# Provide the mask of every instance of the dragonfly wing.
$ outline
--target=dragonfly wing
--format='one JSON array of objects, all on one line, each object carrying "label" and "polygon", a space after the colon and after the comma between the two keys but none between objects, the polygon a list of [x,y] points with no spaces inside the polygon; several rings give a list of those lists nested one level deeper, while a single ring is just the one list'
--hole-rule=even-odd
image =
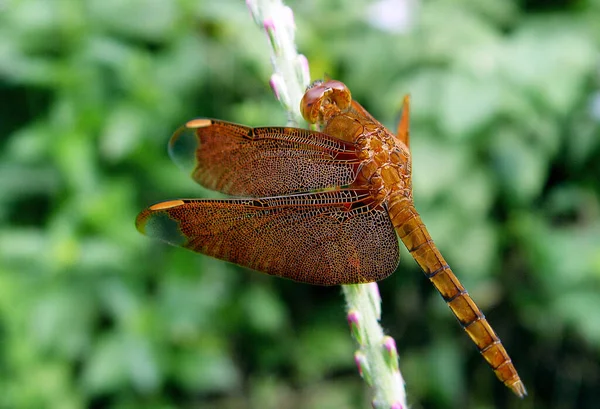
[{"label": "dragonfly wing", "polygon": [[230,195],[255,197],[272,196],[306,192],[348,185],[355,179],[359,162],[355,145],[318,132],[304,129],[279,127],[253,128],[213,119],[195,119],[180,128],[173,136],[169,144],[169,152],[173,159],[184,171],[189,172],[194,180],[205,187]]},{"label": "dragonfly wing", "polygon": [[205,200],[175,200],[154,205],[140,213],[136,222],[137,227],[142,233],[191,250],[248,267],[255,270],[305,283],[324,285],[348,284],[378,281],[393,273],[399,261],[399,246],[395,231],[387,212],[382,206],[374,206],[366,191],[346,189],[316,193],[254,199]]}]

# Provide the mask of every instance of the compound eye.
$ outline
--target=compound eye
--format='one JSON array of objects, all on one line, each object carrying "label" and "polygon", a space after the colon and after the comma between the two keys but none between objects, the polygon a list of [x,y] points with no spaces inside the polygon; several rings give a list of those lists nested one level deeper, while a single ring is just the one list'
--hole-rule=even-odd
[{"label": "compound eye", "polygon": [[300,106],[301,112],[305,120],[310,123],[316,123],[319,119],[323,108],[334,103],[341,111],[347,108],[351,105],[351,95],[349,90],[341,81],[330,80],[322,83],[317,82],[310,88],[305,93]]},{"label": "compound eye", "polygon": [[330,80],[320,85],[326,87],[330,90],[329,98],[330,97],[332,102],[336,104],[340,108],[338,109],[344,110],[350,107],[352,98],[349,90],[345,84],[339,81],[334,80]]},{"label": "compound eye", "polygon": [[326,90],[321,84],[316,84],[318,85],[313,86],[306,91],[301,101],[300,105],[300,109],[303,117],[307,122],[312,123],[316,123],[319,118],[319,113]]}]

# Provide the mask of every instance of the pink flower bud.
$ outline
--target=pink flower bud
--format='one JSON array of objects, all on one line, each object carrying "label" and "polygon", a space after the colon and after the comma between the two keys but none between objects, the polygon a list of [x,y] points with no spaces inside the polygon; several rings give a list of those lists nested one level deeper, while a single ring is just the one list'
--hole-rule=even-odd
[{"label": "pink flower bud", "polygon": [[359,345],[363,345],[363,341],[361,333],[360,319],[361,319],[360,313],[356,310],[350,310],[348,313],[347,318],[350,328],[351,332],[353,336],[359,344]]}]

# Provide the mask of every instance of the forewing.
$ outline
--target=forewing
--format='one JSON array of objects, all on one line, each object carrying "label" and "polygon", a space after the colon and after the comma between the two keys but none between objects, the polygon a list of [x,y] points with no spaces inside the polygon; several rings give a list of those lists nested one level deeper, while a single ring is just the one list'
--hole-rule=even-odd
[{"label": "forewing", "polygon": [[399,250],[397,237],[387,212],[382,206],[374,206],[366,191],[347,189],[317,193],[255,199],[207,200],[175,200],[154,205],[140,213],[136,222],[138,230],[152,237],[211,256],[242,265],[261,272],[311,284],[332,285],[371,282],[381,280],[394,272],[399,260]]},{"label": "forewing", "polygon": [[227,122],[209,119],[195,119],[187,123],[174,134],[169,144],[169,151],[174,161],[187,172],[189,172],[194,180],[205,187],[235,196],[263,197],[315,191],[316,190],[349,185],[356,177],[359,161],[355,145],[315,131],[297,128],[282,127],[252,128]]}]

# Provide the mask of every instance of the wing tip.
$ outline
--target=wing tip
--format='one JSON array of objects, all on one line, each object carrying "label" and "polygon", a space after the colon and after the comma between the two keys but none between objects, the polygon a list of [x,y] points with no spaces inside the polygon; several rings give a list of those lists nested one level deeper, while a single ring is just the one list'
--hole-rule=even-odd
[{"label": "wing tip", "polygon": [[200,143],[197,134],[197,130],[201,127],[190,127],[189,124],[195,121],[202,121],[200,119],[190,121],[176,131],[172,136],[169,142],[168,147],[169,155],[176,164],[185,172],[192,173],[197,166],[196,153],[199,148]]},{"label": "wing tip", "polygon": [[154,211],[163,210],[179,206],[184,204],[185,202],[182,200],[177,199],[179,200],[172,200],[158,203],[153,205],[149,207],[149,210]]},{"label": "wing tip", "polygon": [[145,235],[162,241],[175,246],[186,247],[189,241],[185,235],[181,230],[178,220],[170,215],[168,210],[185,203],[180,200],[174,200],[156,204],[142,211],[136,218],[136,227],[139,232]]},{"label": "wing tip", "polygon": [[145,235],[146,234],[146,230],[145,228],[147,219],[149,215],[149,211],[147,209],[141,212],[140,212],[136,218],[135,223],[136,229],[141,233]]},{"label": "wing tip", "polygon": [[214,122],[210,119],[206,118],[195,118],[185,123],[184,127],[193,129],[204,128],[212,125],[213,123]]}]

